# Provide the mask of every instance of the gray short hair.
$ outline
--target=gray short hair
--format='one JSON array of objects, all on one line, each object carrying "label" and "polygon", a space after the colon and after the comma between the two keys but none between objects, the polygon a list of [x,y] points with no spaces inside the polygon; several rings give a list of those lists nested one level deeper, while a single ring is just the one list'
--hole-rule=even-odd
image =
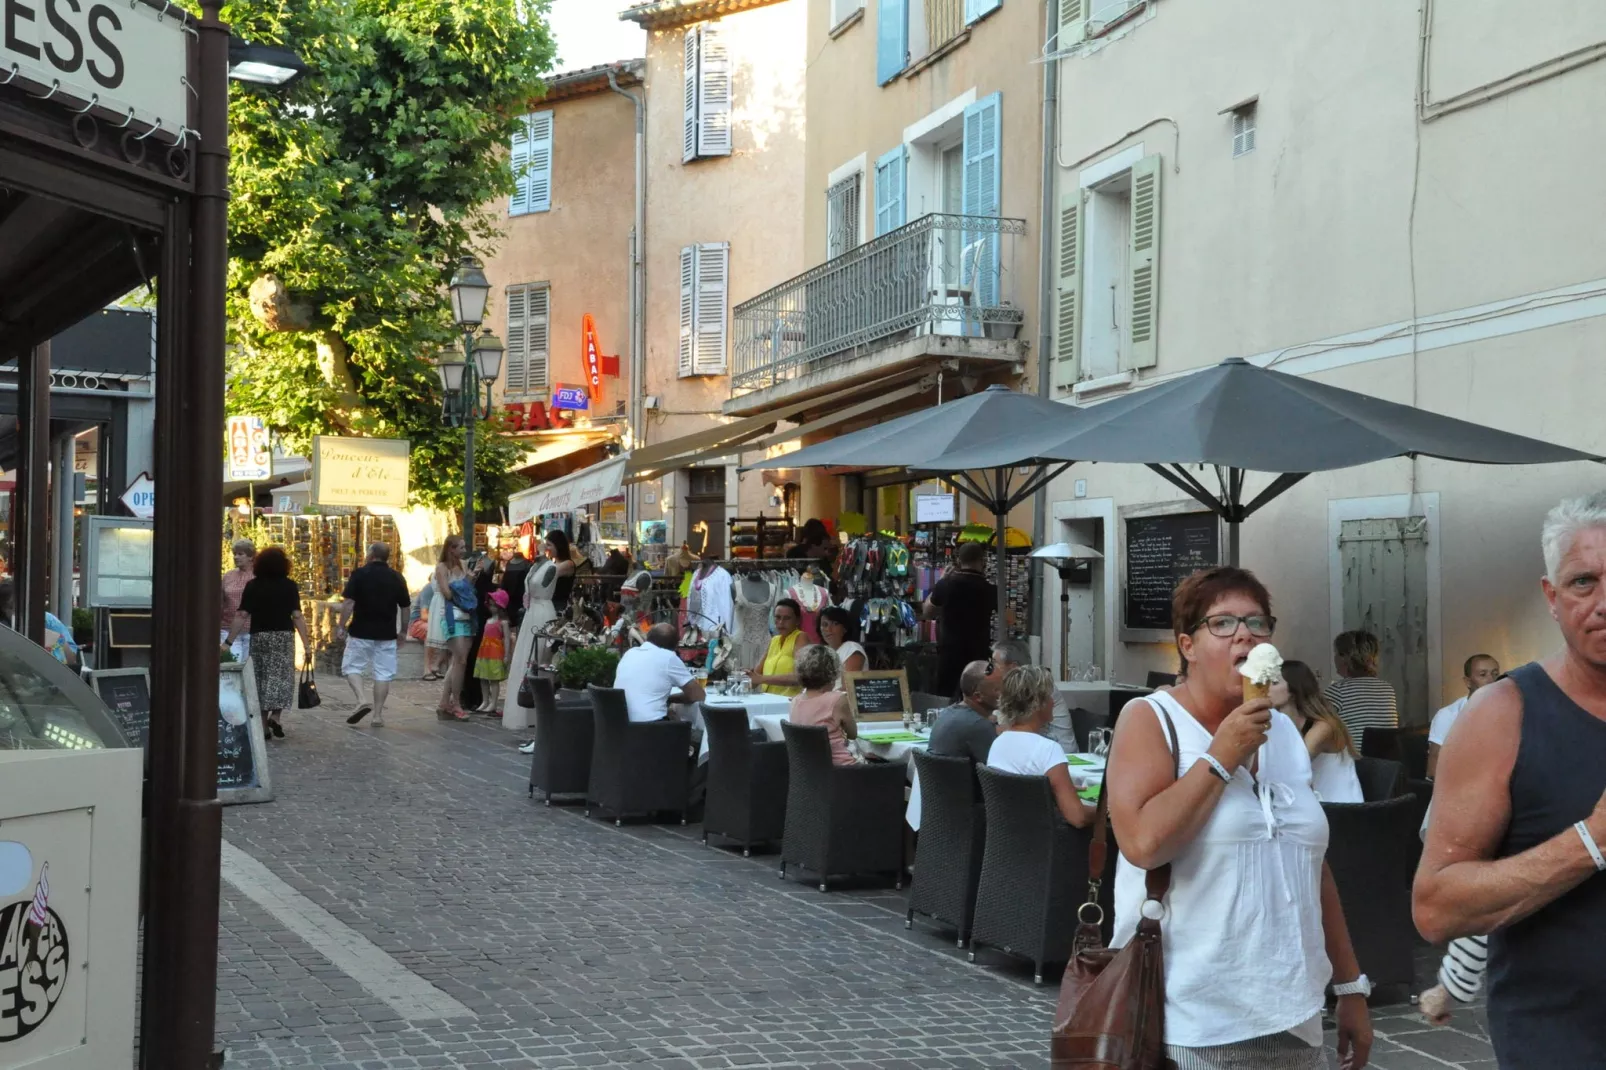
[{"label": "gray short hair", "polygon": [[368,558],[370,561],[388,563],[391,551],[389,545],[381,542],[372,544],[369,548],[368,553]]},{"label": "gray short hair", "polygon": [[1023,723],[1033,718],[1044,701],[1051,701],[1055,692],[1055,683],[1052,673],[1045,668],[1026,666],[1012,670],[1003,680],[998,720],[1007,727]]},{"label": "gray short hair", "polygon": [[1542,528],[1541,541],[1547,576],[1552,583],[1557,583],[1560,564],[1578,533],[1595,528],[1606,528],[1606,490],[1587,496],[1563,500],[1547,514]]},{"label": "gray short hair", "polygon": [[253,541],[248,538],[239,538],[234,540],[231,547],[231,551],[235,553],[243,552],[252,557],[256,557],[257,549]]},{"label": "gray short hair", "polygon": [[999,656],[1002,660],[1017,666],[1030,666],[1032,662],[1028,645],[1023,641],[1015,639],[1006,639],[995,643],[991,649],[994,654]]},{"label": "gray short hair", "polygon": [[819,690],[831,687],[837,680],[840,670],[840,662],[835,651],[822,643],[806,647],[797,654],[795,660],[795,671],[800,685],[809,690]]}]

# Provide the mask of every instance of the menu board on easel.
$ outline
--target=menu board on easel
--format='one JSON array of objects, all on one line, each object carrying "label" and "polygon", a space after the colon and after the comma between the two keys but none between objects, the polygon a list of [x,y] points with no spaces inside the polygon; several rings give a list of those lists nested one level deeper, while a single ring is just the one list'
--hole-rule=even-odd
[{"label": "menu board on easel", "polygon": [[220,664],[217,758],[217,795],[223,804],[265,802],[273,800],[273,795],[262,720],[254,677],[243,664]]},{"label": "menu board on easel", "polygon": [[1180,510],[1151,515],[1123,515],[1123,545],[1124,587],[1122,605],[1121,640],[1131,642],[1167,642],[1173,637],[1171,614],[1173,593],[1180,582],[1195,571],[1217,565],[1221,558],[1221,521],[1212,511]]},{"label": "menu board on easel", "polygon": [[850,672],[843,675],[852,714],[856,721],[902,720],[905,712],[911,709],[907,674],[906,670]]},{"label": "menu board on easel", "polygon": [[151,709],[148,670],[144,668],[95,670],[90,673],[90,684],[116,720],[130,746],[143,747],[148,743]]}]

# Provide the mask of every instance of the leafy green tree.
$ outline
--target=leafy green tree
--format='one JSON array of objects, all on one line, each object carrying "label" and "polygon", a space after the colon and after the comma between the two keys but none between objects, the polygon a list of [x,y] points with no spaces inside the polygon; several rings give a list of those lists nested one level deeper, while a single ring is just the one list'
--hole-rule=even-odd
[{"label": "leafy green tree", "polygon": [[[418,504],[453,510],[461,504],[464,434],[440,421],[441,387],[430,362],[439,350],[459,344],[445,287],[460,256],[490,249],[498,238],[491,206],[513,189],[504,149],[540,87],[556,51],[545,23],[547,0],[235,0],[223,12],[239,37],[293,47],[313,72],[284,93],[236,84],[231,91],[230,146],[229,411],[261,414],[292,448],[302,450],[316,434],[410,438],[412,489]],[[476,452],[478,507],[490,515],[520,483],[510,472],[518,452],[492,422],[480,426]]]}]

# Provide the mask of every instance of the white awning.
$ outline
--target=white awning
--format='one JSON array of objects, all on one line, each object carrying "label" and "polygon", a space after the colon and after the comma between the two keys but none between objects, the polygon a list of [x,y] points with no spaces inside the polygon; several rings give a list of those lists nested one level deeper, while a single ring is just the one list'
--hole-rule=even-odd
[{"label": "white awning", "polygon": [[509,523],[519,525],[539,515],[571,511],[592,503],[617,496],[621,493],[630,455],[627,453],[542,485],[522,491],[510,497],[508,505]]}]

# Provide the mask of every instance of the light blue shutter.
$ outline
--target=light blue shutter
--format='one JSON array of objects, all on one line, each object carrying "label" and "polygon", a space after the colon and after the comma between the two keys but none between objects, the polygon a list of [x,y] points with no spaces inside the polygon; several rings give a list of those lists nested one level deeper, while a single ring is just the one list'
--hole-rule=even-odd
[{"label": "light blue shutter", "polygon": [[904,225],[906,221],[906,185],[907,151],[903,145],[879,157],[876,165],[875,179],[876,235],[881,236]]},{"label": "light blue shutter", "polygon": [[[964,169],[962,211],[965,216],[996,217],[1000,215],[1000,185],[1001,93],[995,93],[965,108],[963,137]],[[965,286],[971,290],[973,304],[982,307],[996,306],[999,299],[999,236],[995,228],[966,233],[961,256],[961,276]]]},{"label": "light blue shutter", "polygon": [[1001,6],[1002,0],[965,0],[965,20],[967,25],[975,22],[985,15]]},{"label": "light blue shutter", "polygon": [[879,85],[885,85],[896,77],[905,67],[908,49],[908,0],[878,0],[877,76]]},{"label": "light blue shutter", "polygon": [[511,217],[529,213],[529,185],[527,179],[530,163],[530,142],[528,124],[526,120],[521,120],[515,129],[511,140],[509,161],[514,181],[514,189],[510,197],[508,212]]},{"label": "light blue shutter", "polygon": [[553,137],[553,111],[547,110],[531,114],[526,119],[529,142],[529,163],[527,172],[528,188],[528,212],[550,211],[552,188]]}]

